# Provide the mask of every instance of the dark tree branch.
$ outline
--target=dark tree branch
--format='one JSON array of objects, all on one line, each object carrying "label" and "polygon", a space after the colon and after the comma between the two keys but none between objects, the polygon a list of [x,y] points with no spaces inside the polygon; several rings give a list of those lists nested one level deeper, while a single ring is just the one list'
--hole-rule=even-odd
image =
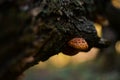
[{"label": "dark tree branch", "polygon": [[[60,52],[67,53],[67,55],[71,55],[70,51],[68,54],[68,49],[74,53],[76,54],[80,51],[89,51],[92,47],[96,47],[101,48],[105,47],[109,44],[103,39],[99,38],[93,24],[90,20],[86,19],[91,17],[92,12],[94,12],[93,3],[95,3],[91,0],[21,0],[1,0],[0,3],[0,41],[1,39],[0,46],[0,80],[15,80],[23,71],[36,64],[40,61],[44,61],[48,59],[50,57],[59,53]],[[88,48],[85,50],[74,49],[68,45],[68,41],[75,37],[84,39],[88,45]]]}]

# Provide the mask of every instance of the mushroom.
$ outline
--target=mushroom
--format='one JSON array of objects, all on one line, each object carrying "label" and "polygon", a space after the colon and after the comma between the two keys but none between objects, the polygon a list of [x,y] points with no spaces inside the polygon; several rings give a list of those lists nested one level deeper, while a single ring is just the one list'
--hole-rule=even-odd
[{"label": "mushroom", "polygon": [[71,56],[75,55],[76,54],[81,51],[88,51],[89,47],[88,44],[84,38],[74,38],[69,41],[68,42],[66,46],[64,47],[62,51],[64,55],[65,54]]},{"label": "mushroom", "polygon": [[81,38],[75,38],[71,39],[68,43],[68,45],[74,48],[82,51],[86,51],[88,49],[88,45],[85,39]]}]

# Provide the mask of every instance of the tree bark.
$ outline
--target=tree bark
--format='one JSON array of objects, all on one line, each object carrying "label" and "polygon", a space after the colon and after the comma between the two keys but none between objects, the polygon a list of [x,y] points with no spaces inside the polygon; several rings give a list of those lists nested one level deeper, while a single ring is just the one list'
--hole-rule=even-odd
[{"label": "tree bark", "polygon": [[[59,53],[60,52],[66,53],[68,50],[73,48],[68,48],[68,41],[76,37],[84,38],[88,44],[88,49],[84,51],[89,51],[92,47],[96,47],[101,48],[108,46],[108,42],[106,40],[99,38],[93,24],[90,20],[86,19],[91,17],[92,9],[93,2],[88,0],[74,0],[76,1],[70,0],[23,0],[25,1],[17,0],[1,0],[0,3],[0,41],[0,80],[16,80],[17,78],[23,71],[36,64],[40,61],[45,61],[50,57]],[[75,50],[70,50],[76,53],[82,50],[78,50],[74,49]],[[71,54],[66,54],[69,55]]]}]

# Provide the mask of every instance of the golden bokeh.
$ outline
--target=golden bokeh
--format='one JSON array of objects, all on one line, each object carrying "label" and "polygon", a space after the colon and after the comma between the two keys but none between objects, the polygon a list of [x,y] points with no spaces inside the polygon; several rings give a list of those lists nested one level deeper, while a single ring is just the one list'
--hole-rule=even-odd
[{"label": "golden bokeh", "polygon": [[102,31],[101,33],[102,29],[102,28],[100,24],[96,23],[94,23],[94,25],[97,31],[97,34],[100,38],[102,35]]},{"label": "golden bokeh", "polygon": [[72,56],[65,55],[61,53],[60,53],[57,55],[52,56],[51,58],[44,62],[39,62],[39,64],[34,67],[39,68],[45,68],[49,66],[50,67],[49,65],[51,65],[55,67],[56,68],[62,68],[70,64],[72,65],[76,65],[86,62],[90,60],[92,60],[96,57],[97,53],[99,50],[100,49],[93,48],[88,52],[80,52],[76,55]]},{"label": "golden bokeh", "polygon": [[119,54],[120,52],[120,41],[117,41],[115,47],[116,50]]},{"label": "golden bokeh", "polygon": [[120,0],[112,0],[112,5],[116,8],[120,9]]}]

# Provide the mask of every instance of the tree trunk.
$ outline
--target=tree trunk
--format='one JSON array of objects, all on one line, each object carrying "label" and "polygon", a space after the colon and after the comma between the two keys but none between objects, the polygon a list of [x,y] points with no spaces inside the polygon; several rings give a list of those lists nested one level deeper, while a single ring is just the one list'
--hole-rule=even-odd
[{"label": "tree trunk", "polygon": [[[60,52],[67,53],[67,55],[71,55],[71,53],[75,53],[75,54],[80,51],[89,51],[92,47],[96,47],[101,48],[105,47],[109,44],[103,39],[99,38],[92,22],[87,19],[88,17],[89,19],[91,12],[92,14],[92,8],[93,2],[88,0],[74,0],[76,1],[70,0],[21,0],[1,0],[0,3],[0,41],[1,39],[0,46],[0,80],[16,80],[17,78],[23,71],[36,64],[40,61],[44,61],[48,59],[50,57],[59,53]],[[68,45],[68,41],[75,37],[79,38],[83,38],[87,43],[89,47],[85,50],[81,50],[73,48]]]}]

